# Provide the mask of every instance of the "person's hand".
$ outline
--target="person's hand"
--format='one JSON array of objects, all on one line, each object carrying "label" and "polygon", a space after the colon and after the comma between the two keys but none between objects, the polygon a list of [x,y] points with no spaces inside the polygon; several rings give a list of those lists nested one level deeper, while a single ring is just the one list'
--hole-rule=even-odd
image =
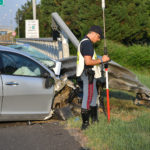
[{"label": "person's hand", "polygon": [[110,57],[109,59],[108,55],[103,55],[102,59],[104,63],[110,61]]},{"label": "person's hand", "polygon": [[101,60],[101,63],[103,63],[102,56],[99,56],[98,54],[97,58]]}]

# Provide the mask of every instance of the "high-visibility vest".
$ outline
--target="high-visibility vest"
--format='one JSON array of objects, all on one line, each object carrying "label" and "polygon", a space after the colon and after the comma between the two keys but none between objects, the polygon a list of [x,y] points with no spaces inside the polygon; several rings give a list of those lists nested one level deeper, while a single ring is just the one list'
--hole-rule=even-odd
[{"label": "high-visibility vest", "polygon": [[[77,59],[76,75],[78,77],[80,77],[83,72],[85,64],[84,59],[84,58],[81,53],[80,48],[81,43],[86,40],[90,40],[86,38],[84,39],[80,42],[78,46]],[[96,65],[94,65],[92,69],[95,73],[94,79],[95,78],[100,78],[101,76],[101,71],[100,64]],[[98,59],[97,58],[96,52],[94,50],[94,54],[92,58],[94,60]]]}]

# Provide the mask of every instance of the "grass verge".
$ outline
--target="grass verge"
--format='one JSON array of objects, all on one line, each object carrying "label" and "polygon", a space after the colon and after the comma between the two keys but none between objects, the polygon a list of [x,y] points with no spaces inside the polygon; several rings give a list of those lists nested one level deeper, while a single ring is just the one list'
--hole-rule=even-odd
[{"label": "grass verge", "polygon": [[[92,150],[141,150],[141,149],[145,150],[149,150],[150,148],[150,109],[143,106],[137,106],[133,104],[133,100],[134,94],[130,93],[123,92],[119,91],[118,92],[113,90],[114,91],[110,91],[111,119],[110,123],[107,122],[107,118],[103,115],[105,114],[99,112],[99,122],[94,124],[91,124],[87,130],[81,132],[87,137],[88,141],[85,146],[88,147]],[[68,127],[72,128],[76,128],[80,129],[81,125],[81,118],[79,117],[73,117],[75,118],[70,118],[67,122]],[[125,96],[120,96],[123,95]]]},{"label": "grass verge", "polygon": [[139,70],[132,69],[134,70],[131,69],[136,75],[138,78],[140,82],[141,80],[141,84],[142,83],[148,87],[149,89],[150,87],[150,72],[148,68],[147,70],[145,69],[139,71]]}]

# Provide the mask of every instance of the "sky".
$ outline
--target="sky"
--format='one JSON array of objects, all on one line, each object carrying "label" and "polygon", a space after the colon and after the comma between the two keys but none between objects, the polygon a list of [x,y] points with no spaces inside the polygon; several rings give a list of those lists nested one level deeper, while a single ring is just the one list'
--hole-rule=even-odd
[{"label": "sky", "polygon": [[[0,28],[4,26],[7,26],[5,27],[9,26],[9,28],[14,29],[17,27],[16,21],[15,20],[16,12],[18,8],[22,8],[20,7],[25,4],[28,1],[32,1],[30,0],[2,0],[4,1],[4,5],[2,6],[0,6]],[[36,0],[36,4],[38,4],[40,1],[41,0]]]}]

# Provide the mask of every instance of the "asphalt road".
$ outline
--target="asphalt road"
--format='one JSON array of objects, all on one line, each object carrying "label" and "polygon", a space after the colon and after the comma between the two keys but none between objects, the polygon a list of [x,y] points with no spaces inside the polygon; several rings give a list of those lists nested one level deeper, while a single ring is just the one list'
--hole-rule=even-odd
[{"label": "asphalt road", "polygon": [[65,130],[63,126],[58,122],[50,122],[48,123],[44,123],[40,124],[38,123],[30,125],[28,125],[25,123],[18,123],[20,124],[14,123],[15,124],[9,123],[6,124],[0,123],[0,150],[82,150],[84,149],[80,147],[82,146],[75,140],[73,136],[71,136],[67,130]]}]

